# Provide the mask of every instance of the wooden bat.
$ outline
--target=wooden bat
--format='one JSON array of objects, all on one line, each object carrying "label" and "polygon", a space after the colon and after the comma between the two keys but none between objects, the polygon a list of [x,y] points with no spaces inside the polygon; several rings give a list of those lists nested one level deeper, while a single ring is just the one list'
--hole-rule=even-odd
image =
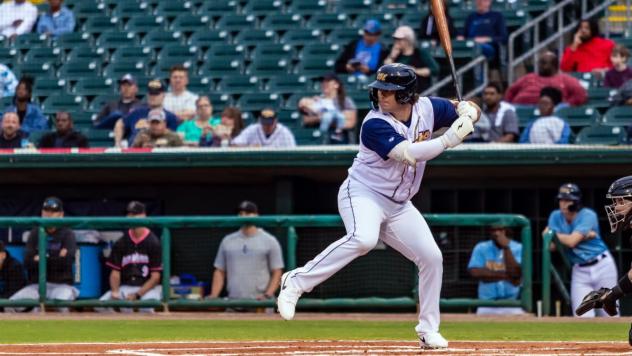
[{"label": "wooden bat", "polygon": [[450,65],[452,77],[455,88],[457,99],[458,101],[462,101],[461,91],[457,79],[455,66],[453,61],[451,39],[445,13],[443,0],[430,0],[431,4],[431,7],[441,45],[448,59]]}]

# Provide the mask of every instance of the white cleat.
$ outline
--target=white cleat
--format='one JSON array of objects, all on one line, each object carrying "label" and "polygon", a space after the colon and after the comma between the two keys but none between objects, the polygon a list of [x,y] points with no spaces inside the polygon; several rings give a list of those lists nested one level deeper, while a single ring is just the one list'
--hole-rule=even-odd
[{"label": "white cleat", "polygon": [[443,338],[441,334],[437,332],[431,333],[426,333],[420,336],[420,345],[422,349],[444,349],[448,347],[448,341],[444,338]]},{"label": "white cleat", "polygon": [[282,318],[286,320],[291,320],[294,318],[296,305],[302,293],[300,290],[292,286],[291,282],[288,280],[290,272],[287,272],[282,275],[280,293],[277,299],[277,304],[278,310]]}]

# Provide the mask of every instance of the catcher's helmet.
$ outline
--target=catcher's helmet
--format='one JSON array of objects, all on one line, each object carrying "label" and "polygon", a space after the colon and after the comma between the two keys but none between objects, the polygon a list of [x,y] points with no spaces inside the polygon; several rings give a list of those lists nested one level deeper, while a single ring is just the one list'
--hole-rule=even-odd
[{"label": "catcher's helmet", "polygon": [[617,180],[611,184],[605,197],[612,200],[612,204],[605,206],[612,233],[620,229],[631,228],[630,224],[632,220],[632,176],[627,176]]},{"label": "catcher's helmet", "polygon": [[378,99],[377,90],[396,91],[396,101],[400,104],[412,103],[415,93],[416,88],[417,76],[413,68],[407,65],[396,63],[384,65],[378,69],[376,76],[376,80],[369,85],[369,95],[373,108],[378,108]]}]

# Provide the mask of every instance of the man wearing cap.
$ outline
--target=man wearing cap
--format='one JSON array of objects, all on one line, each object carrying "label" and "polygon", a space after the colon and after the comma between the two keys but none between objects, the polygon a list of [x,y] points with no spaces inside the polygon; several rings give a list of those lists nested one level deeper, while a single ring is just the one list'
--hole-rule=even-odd
[{"label": "man wearing cap", "polygon": [[94,127],[101,129],[113,129],[118,119],[123,117],[135,109],[142,105],[141,101],[137,98],[138,86],[135,77],[128,73],[122,76],[118,81],[119,87],[120,97],[118,100],[110,102],[105,105],[97,116],[94,122]]},{"label": "man wearing cap", "polygon": [[[224,237],[220,244],[214,264],[214,269],[210,298],[216,298],[220,296],[226,280],[226,287],[228,294],[228,298],[243,299],[256,299],[260,300],[273,299],[276,291],[279,287],[282,271],[284,267],[281,248],[276,238],[264,230],[254,225],[246,224],[238,231]],[[248,201],[243,201],[237,208],[239,217],[253,217],[258,216],[258,209],[255,203]]]},{"label": "man wearing cap", "polygon": [[276,112],[272,108],[267,108],[261,111],[258,122],[250,125],[245,129],[236,137],[232,140],[231,144],[235,146],[268,147],[296,147],[295,139],[291,131],[277,120]]},{"label": "man wearing cap", "polygon": [[[490,227],[490,239],[476,244],[473,250],[468,266],[468,270],[471,276],[479,281],[478,288],[478,299],[487,300],[518,299],[520,290],[521,272],[522,244],[513,240],[508,235],[511,231],[501,224],[495,224]],[[519,307],[477,307],[477,315],[509,315],[521,314],[525,312]]]},{"label": "man wearing cap", "polygon": [[[160,242],[157,236],[146,227],[135,227],[129,229],[126,234],[113,245],[111,253],[106,265],[112,269],[109,278],[110,290],[99,299],[103,301],[115,299],[126,300],[160,300],[162,291],[160,284],[160,279],[162,268],[162,253]],[[138,201],[131,201],[126,208],[127,218],[147,218],[145,204]],[[96,308],[98,312],[112,311],[112,308]],[[153,312],[153,308],[142,308],[141,311],[148,312]],[[121,312],[132,312],[130,308],[121,308]]]},{"label": "man wearing cap", "polygon": [[376,72],[383,63],[388,54],[386,48],[379,40],[381,33],[381,26],[380,22],[374,19],[370,19],[366,23],[363,29],[363,37],[358,40],[354,40],[347,45],[336,61],[335,66],[336,73],[353,73],[359,75],[370,75]]},{"label": "man wearing cap", "polygon": [[153,109],[148,114],[147,119],[149,123],[149,128],[141,131],[136,137],[131,147],[138,148],[172,147],[178,147],[183,146],[184,143],[181,136],[167,128],[165,111],[160,109]]},{"label": "man wearing cap", "polygon": [[[72,268],[77,248],[74,232],[67,227],[48,227],[44,228],[33,228],[28,235],[25,251],[24,263],[28,273],[28,285],[20,290],[10,297],[11,300],[30,299],[39,299],[39,293],[38,286],[40,252],[38,248],[39,235],[43,233],[47,241],[46,260],[47,260],[46,273],[47,280],[46,287],[46,299],[73,301],[79,295],[79,291],[72,285],[74,281]],[[41,218],[62,218],[64,214],[62,201],[56,197],[49,197],[44,200],[41,212]],[[25,308],[5,308],[6,311],[20,311]],[[67,312],[68,308],[61,308],[60,311]]]},{"label": "man wearing cap", "polygon": [[178,121],[177,117],[172,113],[164,109],[163,104],[165,96],[165,87],[161,80],[155,79],[148,82],[147,102],[147,106],[138,108],[131,112],[123,118],[118,120],[114,129],[115,143],[116,147],[121,147],[123,139],[126,138],[128,143],[133,143],[136,136],[140,131],[149,128],[148,115],[151,110],[157,109],[163,111],[165,115],[167,127],[174,132],[177,129]]},{"label": "man wearing cap", "polygon": [[73,129],[73,123],[71,114],[69,112],[61,111],[56,113],[55,122],[55,131],[45,134],[40,140],[38,148],[76,148],[74,147],[84,148],[88,147],[88,138],[80,132]]},{"label": "man wearing cap", "polygon": [[8,298],[26,285],[26,275],[22,264],[13,257],[11,255],[8,250],[5,249],[4,243],[0,240],[0,298],[4,299]]}]

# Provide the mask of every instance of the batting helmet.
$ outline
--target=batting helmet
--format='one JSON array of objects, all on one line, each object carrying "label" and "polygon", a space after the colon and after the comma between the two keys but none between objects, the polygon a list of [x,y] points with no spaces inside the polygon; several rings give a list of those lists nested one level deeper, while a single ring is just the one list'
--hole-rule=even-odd
[{"label": "batting helmet", "polygon": [[612,233],[620,229],[626,229],[631,227],[630,224],[632,220],[632,176],[627,176],[617,180],[611,184],[605,197],[612,200],[612,204],[605,206]]},{"label": "batting helmet", "polygon": [[582,195],[580,188],[576,184],[572,183],[566,183],[561,185],[558,191],[557,200],[569,200],[575,202],[567,208],[571,211],[577,211],[581,209],[582,205],[581,203]]},{"label": "batting helmet", "polygon": [[373,108],[378,108],[378,99],[377,90],[396,91],[396,101],[400,104],[412,103],[415,93],[417,76],[413,68],[407,65],[396,63],[384,65],[378,69],[376,76],[376,80],[369,85],[369,95]]}]

